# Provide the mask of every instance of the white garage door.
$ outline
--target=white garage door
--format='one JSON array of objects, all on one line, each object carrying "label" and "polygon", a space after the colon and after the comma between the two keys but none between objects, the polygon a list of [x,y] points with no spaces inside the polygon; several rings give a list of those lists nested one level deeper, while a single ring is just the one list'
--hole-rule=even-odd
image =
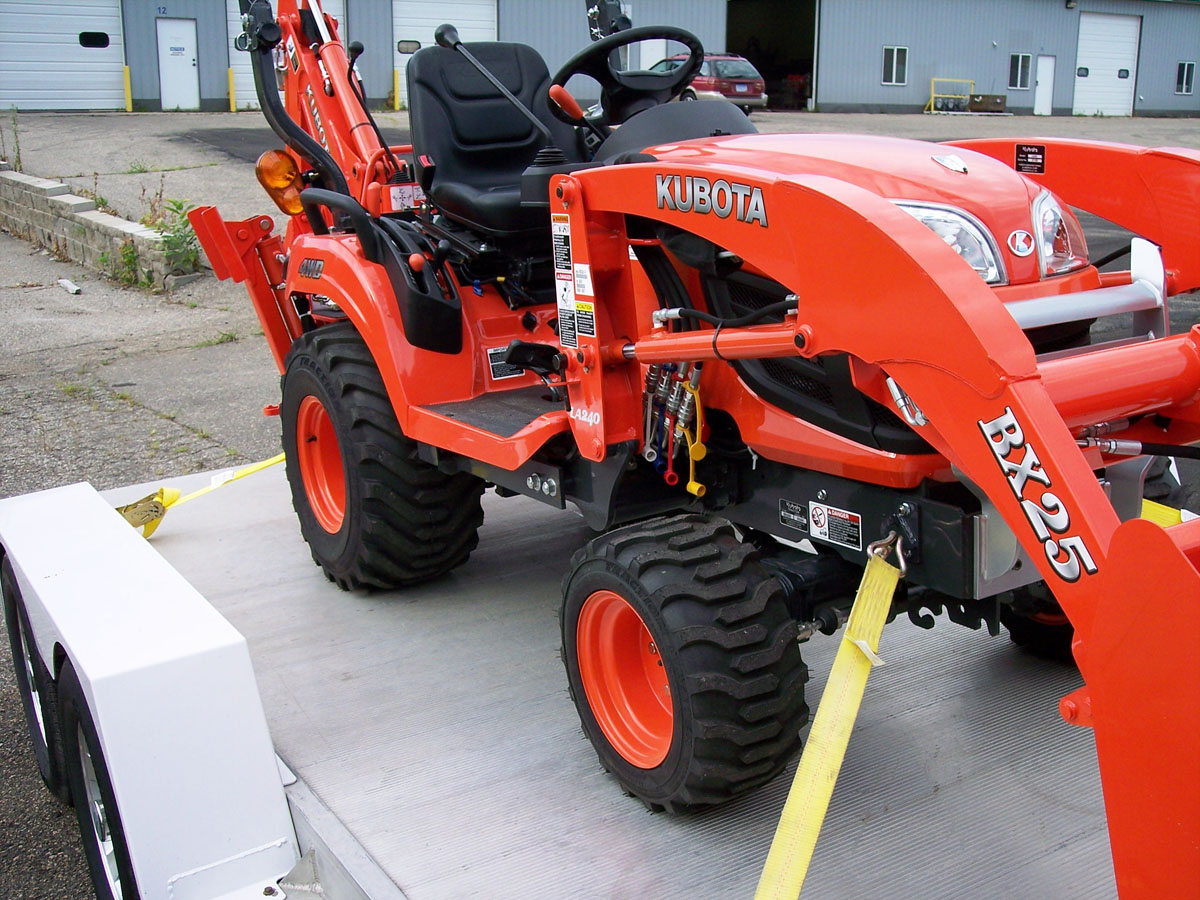
[{"label": "white garage door", "polygon": [[[234,42],[242,30],[239,0],[226,0],[230,66],[233,68],[235,100],[238,109],[255,109],[259,107],[255,89],[249,54],[238,50],[234,47]],[[345,0],[324,0],[321,4],[322,9],[337,20],[340,39],[345,43],[349,43],[345,13]]]},{"label": "white garage door", "polygon": [[123,34],[119,0],[73,0],[69,3],[23,2],[0,0],[0,109],[123,109],[125,105]]},{"label": "white garage door", "polygon": [[399,83],[401,100],[407,101],[406,66],[412,54],[401,54],[395,50],[396,41],[417,40],[423,48],[434,44],[434,31],[439,24],[450,23],[456,27],[462,41],[495,41],[497,37],[497,23],[496,0],[452,0],[434,5],[424,0],[393,0],[394,64],[400,74]]},{"label": "white garage door", "polygon": [[1085,12],[1081,14],[1076,69],[1073,111],[1076,115],[1103,115],[1132,116],[1141,22],[1140,17]]}]

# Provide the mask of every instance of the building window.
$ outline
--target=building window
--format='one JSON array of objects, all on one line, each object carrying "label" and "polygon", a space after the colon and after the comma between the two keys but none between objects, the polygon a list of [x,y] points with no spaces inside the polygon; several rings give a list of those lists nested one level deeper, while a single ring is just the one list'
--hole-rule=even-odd
[{"label": "building window", "polygon": [[907,47],[885,46],[883,50],[883,74],[882,83],[886,85],[907,85]]},{"label": "building window", "polygon": [[1008,85],[1009,89],[1025,90],[1029,89],[1030,81],[1031,53],[1015,53],[1010,55],[1010,68]]},{"label": "building window", "polygon": [[1175,94],[1191,95],[1193,91],[1195,67],[1195,62],[1191,61],[1179,62],[1177,68],[1177,76]]}]

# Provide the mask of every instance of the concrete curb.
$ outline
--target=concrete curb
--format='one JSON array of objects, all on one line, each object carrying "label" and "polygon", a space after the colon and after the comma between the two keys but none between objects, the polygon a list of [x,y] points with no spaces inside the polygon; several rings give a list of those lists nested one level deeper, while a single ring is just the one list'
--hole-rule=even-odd
[{"label": "concrete curb", "polygon": [[167,259],[162,234],[151,228],[97,210],[94,200],[72,194],[67,184],[10,170],[6,162],[0,161],[0,227],[39,246],[48,248],[61,258],[68,259],[101,274],[129,283],[151,283],[156,289],[170,290],[178,283],[187,283]]}]

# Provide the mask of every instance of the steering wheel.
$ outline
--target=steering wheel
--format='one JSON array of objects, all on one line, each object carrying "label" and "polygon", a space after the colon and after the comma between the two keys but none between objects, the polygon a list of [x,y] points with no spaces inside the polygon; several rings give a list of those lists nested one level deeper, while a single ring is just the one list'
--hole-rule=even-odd
[{"label": "steering wheel", "polygon": [[[591,77],[601,85],[601,104],[609,124],[618,124],[644,109],[664,103],[678,95],[694,77],[703,63],[704,51],[699,39],[688,31],[672,26],[643,26],[618,32],[593,43],[566,61],[552,79],[552,84],[563,85],[573,76],[579,74]],[[682,64],[665,73],[643,71],[619,72],[612,68],[609,59],[614,50],[648,39],[664,39],[683,43],[690,53]],[[549,107],[555,117],[568,124],[577,125],[577,121],[568,116],[555,102],[549,102]]]}]

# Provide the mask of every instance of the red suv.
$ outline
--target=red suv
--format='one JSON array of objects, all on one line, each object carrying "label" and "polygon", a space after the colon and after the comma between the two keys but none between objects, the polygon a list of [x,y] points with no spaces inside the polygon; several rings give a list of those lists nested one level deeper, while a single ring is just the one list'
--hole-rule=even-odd
[{"label": "red suv", "polygon": [[[698,74],[680,96],[680,101],[709,100],[725,99],[736,104],[748,115],[753,108],[766,108],[767,97],[763,78],[751,63],[741,56],[724,54],[706,54]],[[682,64],[687,57],[683,54],[663,59],[650,68],[655,72],[667,72]]]}]

